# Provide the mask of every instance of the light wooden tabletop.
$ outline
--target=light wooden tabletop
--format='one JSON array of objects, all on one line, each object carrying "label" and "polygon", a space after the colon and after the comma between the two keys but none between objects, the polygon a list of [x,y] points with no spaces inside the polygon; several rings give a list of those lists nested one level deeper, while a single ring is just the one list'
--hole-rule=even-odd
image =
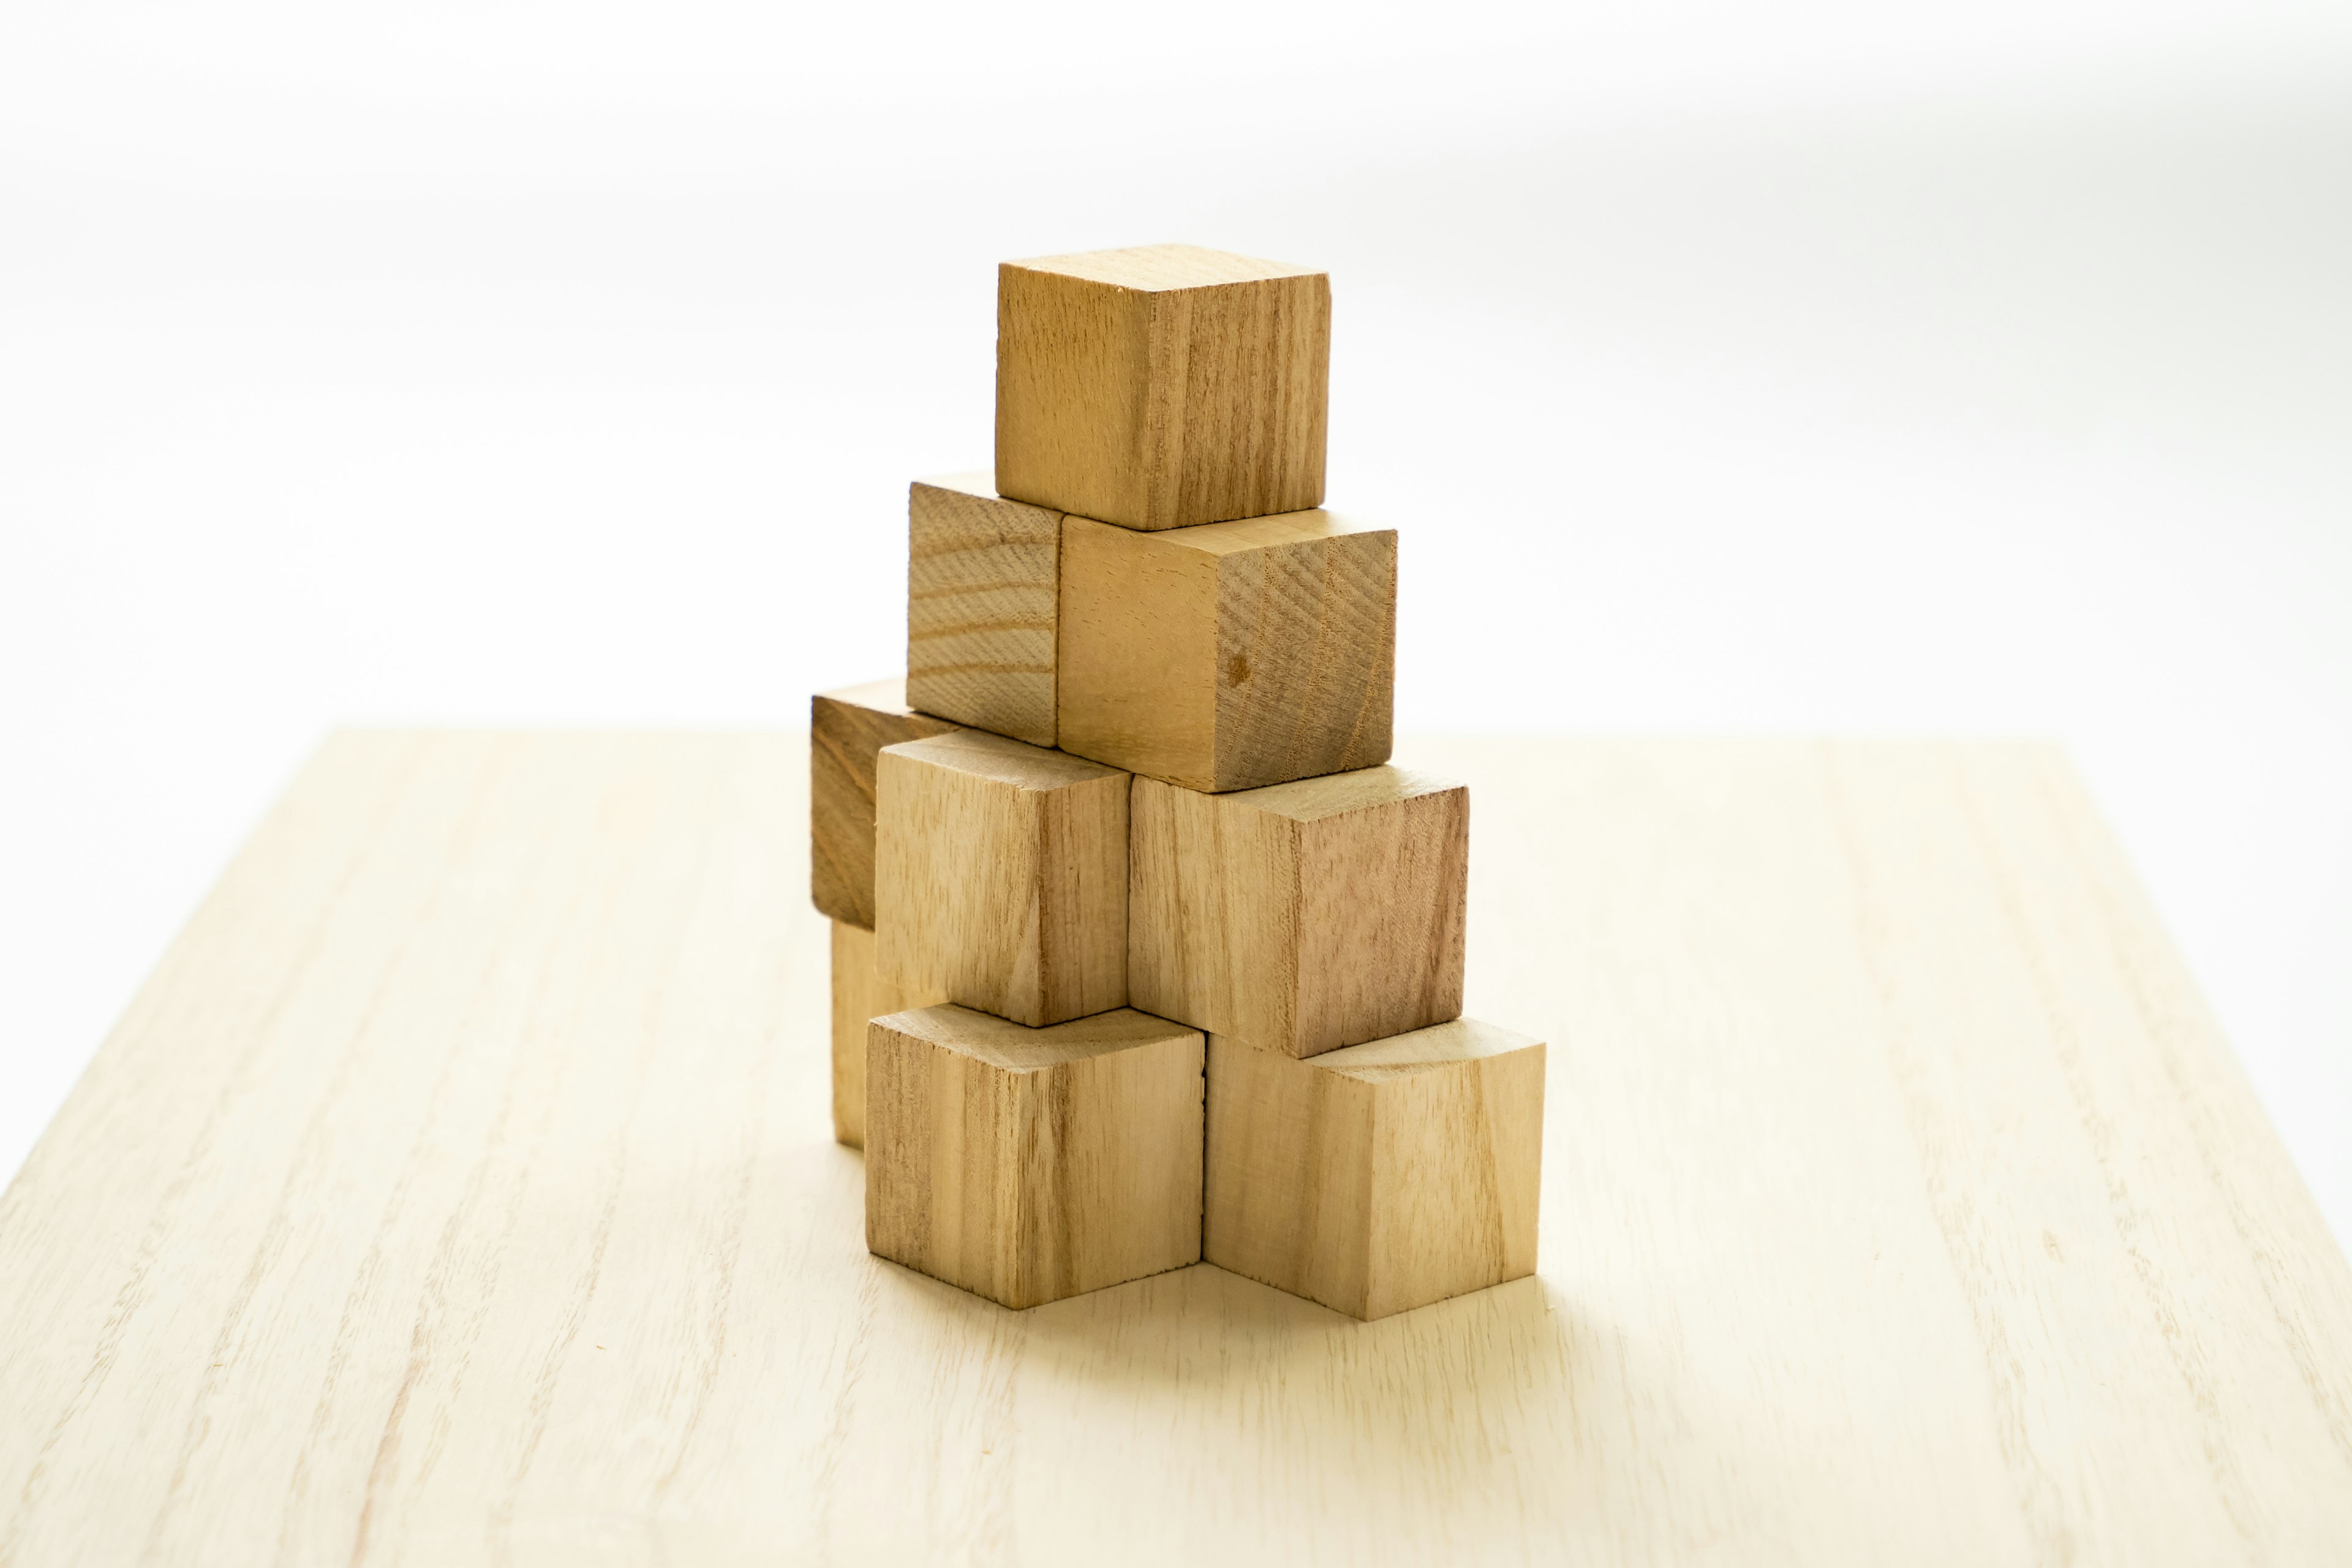
[{"label": "light wooden tabletop", "polygon": [[124,1018],[0,1205],[0,1564],[1003,1563],[2316,1563],[2352,1555],[2352,1277],[2066,763],[2038,747],[1504,741],[1412,746],[1399,757],[1474,784],[1471,1013],[1551,1041],[1540,1276],[1367,1326],[1204,1266],[1016,1314],[868,1258],[862,1244],[860,1159],[827,1136],[825,923],[806,906],[804,752],[793,738],[358,734],[332,741],[257,834]]}]

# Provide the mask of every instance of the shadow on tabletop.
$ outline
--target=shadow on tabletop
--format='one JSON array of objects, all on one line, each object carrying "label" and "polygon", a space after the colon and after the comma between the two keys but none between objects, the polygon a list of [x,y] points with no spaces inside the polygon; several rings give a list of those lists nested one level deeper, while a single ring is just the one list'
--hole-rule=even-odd
[{"label": "shadow on tabletop", "polygon": [[1366,1322],[1203,1262],[1024,1310],[1009,1310],[898,1265],[875,1258],[884,1297],[902,1311],[945,1321],[1002,1320],[992,1325],[1021,1340],[1025,1354],[1072,1376],[1139,1389],[1159,1384],[1199,1392],[1220,1384],[1295,1379],[1298,1373],[1383,1380],[1408,1367],[1414,1381],[1435,1376],[1456,1399],[1496,1386],[1526,1397],[1534,1384],[1562,1384],[1593,1337],[1581,1332],[1563,1291],[1537,1275]]}]

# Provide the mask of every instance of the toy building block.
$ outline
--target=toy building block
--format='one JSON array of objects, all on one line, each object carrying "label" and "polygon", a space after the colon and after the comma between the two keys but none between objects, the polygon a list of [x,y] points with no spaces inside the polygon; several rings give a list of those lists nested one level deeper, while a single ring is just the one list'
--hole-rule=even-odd
[{"label": "toy building block", "polygon": [[812,900],[818,910],[834,920],[871,930],[875,924],[876,758],[881,748],[896,742],[951,732],[956,725],[913,710],[906,705],[903,679],[893,679],[814,696],[811,714]]},{"label": "toy building block", "polygon": [[910,486],[907,700],[925,712],[1050,748],[1055,742],[1055,679],[1061,513],[999,497],[987,472],[920,480]]},{"label": "toy building block", "polygon": [[1064,519],[1057,742],[1066,751],[1192,789],[1225,792],[1370,766],[1391,755],[1397,540],[1394,530],[1360,528],[1319,510],[1155,533],[1140,533],[1074,516]]},{"label": "toy building block", "polygon": [[836,1141],[852,1148],[864,1147],[866,1026],[873,1017],[940,1003],[938,995],[886,983],[877,971],[875,933],[845,921],[831,921],[832,1075],[832,1111]]},{"label": "toy building block", "polygon": [[950,1005],[877,1018],[868,1027],[866,1241],[872,1252],[1012,1308],[1024,1308],[1191,1264],[1200,1259],[1204,1042],[1201,1033],[1125,1009],[1037,1030]]},{"label": "toy building block", "polygon": [[1126,527],[1156,530],[1317,508],[1324,500],[1330,306],[1327,274],[1188,246],[1166,245],[1007,262],[1000,268],[995,478],[1003,495]]},{"label": "toy building block", "polygon": [[1214,1035],[1209,1044],[1204,1256],[1207,1261],[1366,1321],[1532,1274],[1537,1257],[1545,1045],[1489,1025],[1461,1020],[1300,1061]]},{"label": "toy building block", "polygon": [[926,988],[950,1001],[1037,1027],[1125,1005],[1129,776],[1118,770],[999,736],[968,730],[884,749],[877,775],[877,934],[879,971],[892,984]]},{"label": "toy building block", "polygon": [[1231,795],[1208,795],[1139,777],[1131,797],[1129,994],[1133,1005],[1274,1053],[1300,1058],[1458,1017],[1463,995],[1469,807],[1467,788],[1432,776],[1385,766]]}]

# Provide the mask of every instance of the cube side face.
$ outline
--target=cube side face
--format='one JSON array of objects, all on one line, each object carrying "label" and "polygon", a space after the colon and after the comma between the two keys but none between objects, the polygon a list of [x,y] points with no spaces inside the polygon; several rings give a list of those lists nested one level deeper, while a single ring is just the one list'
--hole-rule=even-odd
[{"label": "cube side face", "polygon": [[1020,1269],[1009,1304],[1024,1306],[1061,1299],[1194,1263],[1201,1258],[1204,1042],[1198,1033],[1171,1030],[1161,1039],[1063,1064],[1033,1076],[1034,1096],[1024,1131]]},{"label": "cube side face", "polygon": [[1000,268],[994,483],[1003,495],[1047,508],[1130,526],[1144,526],[1144,399],[1149,378],[1148,296],[1126,288],[1007,262]]},{"label": "cube side face", "polygon": [[844,921],[831,921],[831,1028],[832,1114],[836,1141],[854,1148],[863,1148],[866,1120],[866,1060],[868,1024],[874,1017],[944,1002],[945,996],[886,982],[877,971],[876,933]]},{"label": "cube side face", "polygon": [[907,710],[892,700],[903,689],[878,683],[853,693],[820,694],[811,700],[811,901],[827,917],[871,931],[875,927],[876,781],[878,752],[886,745],[950,732],[957,727],[950,721]]},{"label": "cube side face", "polygon": [[909,488],[908,701],[923,711],[1043,746],[1054,745],[1061,514],[955,485],[919,481]]},{"label": "cube side face", "polygon": [[1131,796],[1129,986],[1132,1004],[1142,1010],[1273,1051],[1293,1053],[1297,1039],[1300,950],[1297,824],[1227,799],[1138,777]]},{"label": "cube side face", "polygon": [[1023,1131],[1030,1121],[1028,1075],[1008,1072],[946,1047],[892,1029],[884,1019],[869,1026],[867,1056],[866,1241],[872,1253],[1006,1305],[1019,1305],[1020,1154]]},{"label": "cube side face", "polygon": [[1374,1086],[1318,1070],[1313,1065],[1213,1035],[1209,1041],[1207,1141],[1202,1257],[1210,1263],[1362,1319],[1372,1314]]},{"label": "cube side face", "polygon": [[1377,1318],[1531,1275],[1536,1268],[1546,1047],[1533,1044],[1519,1049],[1366,1084],[1375,1097],[1370,1284],[1365,1318]]},{"label": "cube side face", "polygon": [[1057,740],[1061,749],[1129,772],[1204,790],[1215,784],[1217,561],[1158,538],[1074,516],[1065,519],[1062,543],[1057,706]]},{"label": "cube side face", "polygon": [[1158,292],[1149,296],[1148,377],[1143,392],[1143,477],[1148,486],[1139,520],[1108,519],[1144,528],[1170,528],[1311,509],[1323,500],[1327,437],[1330,300],[1328,276],[1309,274]]},{"label": "cube side face", "polygon": [[1462,1010],[1465,952],[1469,795],[1458,785],[1297,825],[1299,835],[1299,993],[1295,1054],[1307,1056],[1395,1036],[1458,1017]]},{"label": "cube side face", "polygon": [[1366,531],[1234,552],[1220,557],[1217,610],[1215,755],[1213,787],[1220,791],[1245,789],[1373,766],[1387,761],[1392,749],[1397,536],[1393,531]]}]

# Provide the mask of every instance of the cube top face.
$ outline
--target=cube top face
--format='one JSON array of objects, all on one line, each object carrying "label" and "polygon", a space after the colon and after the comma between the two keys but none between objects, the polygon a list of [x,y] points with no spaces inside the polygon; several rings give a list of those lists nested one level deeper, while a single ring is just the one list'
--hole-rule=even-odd
[{"label": "cube top face", "polygon": [[1337,1050],[1312,1058],[1316,1068],[1368,1083],[1378,1083],[1423,1073],[1445,1070],[1457,1065],[1531,1050],[1544,1052],[1545,1045],[1530,1037],[1473,1019],[1465,1018]]},{"label": "cube top face", "polygon": [[1037,747],[1008,737],[973,730],[957,730],[940,735],[896,744],[884,749],[887,755],[927,765],[951,769],[967,776],[1028,792],[1050,791],[1120,776],[1121,770],[1066,753]]},{"label": "cube top face", "polygon": [[929,476],[913,481],[912,489],[948,491],[974,500],[1002,500],[995,489],[992,469],[982,469]]},{"label": "cube top face", "polygon": [[900,675],[816,694],[814,701],[866,710],[877,714],[908,716],[916,712],[907,703],[905,677]]},{"label": "cube top face", "polygon": [[[963,516],[987,520],[998,525],[1001,536],[1013,539],[1043,538],[1045,524],[1058,524],[1061,512],[1002,496],[995,489],[992,468],[923,477],[909,484],[911,501],[958,509]],[[1008,530],[1003,526],[1009,521],[1013,526]]]},{"label": "cube top face", "polygon": [[1057,730],[1063,749],[1191,789],[1223,793],[1370,766],[1386,761],[1391,748],[1397,533],[1357,525],[1318,510],[1159,533],[1139,533],[1074,516],[1064,519]]},{"label": "cube top face", "polygon": [[1129,528],[1153,531],[1305,510],[1323,500],[1330,300],[1327,275],[1184,247],[1157,247],[1005,264],[1000,269],[995,483],[1006,497]]},{"label": "cube top face", "polygon": [[959,1005],[944,1005],[908,1010],[871,1021],[898,1034],[965,1054],[1009,1073],[1032,1073],[1139,1046],[1185,1040],[1201,1043],[1201,1031],[1128,1008],[1116,1009],[1053,1026],[1031,1027]]},{"label": "cube top face", "polygon": [[1061,513],[998,497],[988,471],[916,481],[908,491],[908,699],[927,712],[1045,747],[1055,743]]},{"label": "cube top face", "polygon": [[1380,808],[1430,795],[1464,791],[1466,810],[1466,788],[1457,782],[1437,775],[1385,764],[1235,793],[1228,797],[1236,805],[1305,824]]},{"label": "cube top face", "polygon": [[1263,549],[1302,544],[1354,534],[1394,534],[1394,530],[1360,522],[1324,509],[1316,509],[1186,527],[1160,533],[1156,542],[1170,547],[1195,551],[1213,557],[1234,555]]},{"label": "cube top face", "polygon": [[1007,268],[1052,274],[1117,288],[1148,292],[1326,276],[1319,270],[1183,244],[1163,244],[1024,259],[1004,263]]}]

